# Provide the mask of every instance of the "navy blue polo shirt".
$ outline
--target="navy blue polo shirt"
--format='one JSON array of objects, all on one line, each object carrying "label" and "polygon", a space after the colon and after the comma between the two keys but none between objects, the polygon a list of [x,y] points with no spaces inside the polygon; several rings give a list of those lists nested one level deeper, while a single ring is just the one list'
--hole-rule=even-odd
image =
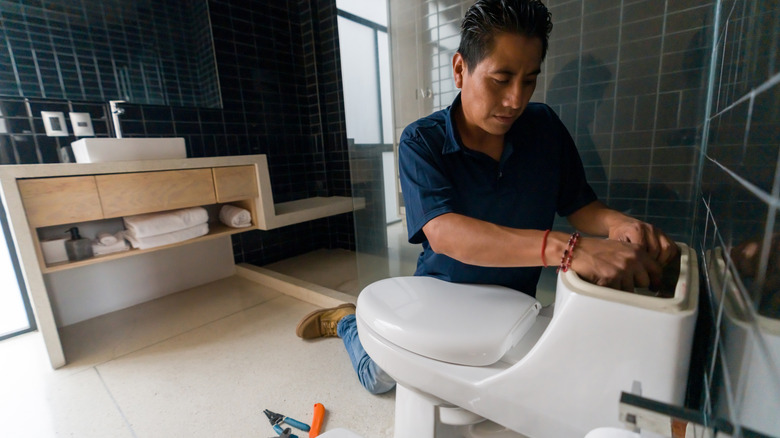
[{"label": "navy blue polo shirt", "polygon": [[460,94],[451,106],[412,123],[401,134],[399,149],[399,167],[410,243],[422,243],[423,251],[419,257],[415,275],[430,276],[453,282],[503,285],[534,296],[542,267],[493,268],[466,264],[432,250],[422,228],[430,220],[440,215],[452,212],[504,226],[522,229],[551,229],[556,213],[565,217],[598,198],[587,182],[581,160],[571,136],[553,110],[542,103],[530,103],[505,136],[504,151],[498,163],[486,154],[463,147],[455,128],[454,114],[451,109],[460,105]]}]

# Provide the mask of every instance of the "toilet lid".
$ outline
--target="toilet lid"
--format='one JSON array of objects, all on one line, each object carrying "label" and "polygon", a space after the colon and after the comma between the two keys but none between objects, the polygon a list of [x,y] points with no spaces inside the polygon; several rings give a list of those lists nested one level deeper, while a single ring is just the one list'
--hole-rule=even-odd
[{"label": "toilet lid", "polygon": [[501,286],[452,283],[430,277],[398,277],[378,281],[368,286],[359,294],[357,306],[357,317],[380,336],[391,343],[417,354],[441,361],[474,366],[486,366],[496,362],[519,341],[532,325],[541,306],[537,300],[521,292]]}]

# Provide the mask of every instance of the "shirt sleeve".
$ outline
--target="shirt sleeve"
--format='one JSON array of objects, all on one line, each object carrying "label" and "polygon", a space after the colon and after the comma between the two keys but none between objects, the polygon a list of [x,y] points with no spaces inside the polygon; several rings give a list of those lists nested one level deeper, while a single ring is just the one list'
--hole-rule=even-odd
[{"label": "shirt sleeve", "polygon": [[436,147],[428,147],[433,141],[429,138],[425,139],[413,125],[406,128],[401,137],[399,144],[399,173],[406,214],[408,237],[410,243],[423,243],[426,239],[422,230],[425,224],[437,216],[454,211],[454,191],[452,183],[445,171],[441,157],[441,144]]},{"label": "shirt sleeve", "polygon": [[565,126],[555,113],[550,109],[554,124],[558,133],[561,146],[561,172],[560,191],[558,197],[556,210],[558,214],[565,217],[596,200],[597,196],[587,181],[582,161],[572,138]]}]

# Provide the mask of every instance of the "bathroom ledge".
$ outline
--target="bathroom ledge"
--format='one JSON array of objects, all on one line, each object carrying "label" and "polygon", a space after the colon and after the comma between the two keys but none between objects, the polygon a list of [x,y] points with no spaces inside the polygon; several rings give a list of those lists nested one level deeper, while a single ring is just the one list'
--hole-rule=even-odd
[{"label": "bathroom ledge", "polygon": [[332,289],[261,267],[245,263],[236,264],[236,275],[253,281],[303,301],[325,308],[334,307],[346,303],[356,303],[357,297]]},{"label": "bathroom ledge", "polygon": [[334,196],[332,197],[315,197],[281,203],[274,204],[275,215],[270,220],[270,224],[269,229],[298,223],[349,212],[365,208],[365,198],[357,198]]}]

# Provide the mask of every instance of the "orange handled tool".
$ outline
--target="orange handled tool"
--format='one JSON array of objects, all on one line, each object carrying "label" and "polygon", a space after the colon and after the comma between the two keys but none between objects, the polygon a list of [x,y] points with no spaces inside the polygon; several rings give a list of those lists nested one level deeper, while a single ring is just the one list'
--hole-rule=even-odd
[{"label": "orange handled tool", "polygon": [[309,432],[309,438],[313,438],[317,437],[320,433],[320,428],[321,428],[325,412],[325,409],[323,405],[317,402],[314,406],[314,411],[312,423]]}]

